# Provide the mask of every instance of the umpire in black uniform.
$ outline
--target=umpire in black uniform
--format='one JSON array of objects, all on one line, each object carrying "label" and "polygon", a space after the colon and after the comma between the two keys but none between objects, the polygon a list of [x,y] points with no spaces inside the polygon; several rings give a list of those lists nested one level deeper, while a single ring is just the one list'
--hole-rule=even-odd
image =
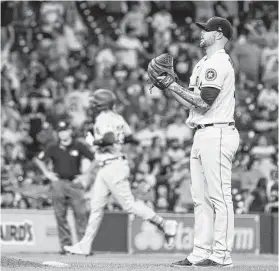
[{"label": "umpire in black uniform", "polygon": [[[73,136],[73,131],[67,120],[62,120],[58,122],[58,134],[59,142],[48,146],[45,151],[41,152],[35,160],[36,163],[43,173],[51,182],[53,206],[58,227],[58,231],[61,249],[61,254],[65,254],[63,247],[66,245],[72,245],[71,231],[70,230],[67,219],[67,210],[70,205],[74,215],[77,235],[80,240],[84,235],[87,224],[88,216],[86,208],[86,203],[84,195],[84,190],[80,181],[79,183],[80,175],[81,161],[83,156],[93,161],[94,156],[89,147],[76,140]],[[51,159],[53,171],[49,170],[46,162]]]}]

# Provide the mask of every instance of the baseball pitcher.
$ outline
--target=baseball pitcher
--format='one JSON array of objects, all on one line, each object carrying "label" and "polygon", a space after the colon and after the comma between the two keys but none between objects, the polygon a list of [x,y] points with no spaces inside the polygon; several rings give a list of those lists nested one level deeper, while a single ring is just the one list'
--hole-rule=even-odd
[{"label": "baseball pitcher", "polygon": [[75,254],[81,254],[86,255],[90,254],[93,241],[97,233],[100,224],[103,217],[104,209],[108,201],[109,194],[112,194],[118,201],[125,211],[136,215],[156,225],[164,233],[168,245],[172,245],[177,227],[177,222],[173,220],[165,220],[148,207],[141,201],[136,201],[131,192],[129,180],[130,171],[127,160],[122,151],[122,147],[124,143],[128,143],[134,140],[129,126],[123,118],[123,117],[113,111],[114,104],[116,99],[114,94],[110,91],[105,89],[100,89],[95,91],[90,99],[91,109],[91,114],[95,120],[94,129],[94,146],[96,147],[95,158],[99,163],[100,168],[97,174],[93,188],[91,204],[91,212],[85,235],[80,242],[72,246],[65,246],[64,249],[68,252]]},{"label": "baseball pitcher", "polygon": [[209,266],[228,267],[232,266],[231,252],[234,238],[234,215],[231,191],[231,177],[232,161],[239,145],[239,135],[234,124],[235,94],[235,74],[231,59],[224,49],[225,45],[232,36],[233,30],[231,25],[225,18],[213,17],[205,23],[196,23],[201,30],[200,46],[205,49],[206,55],[195,66],[191,77],[189,87],[185,88],[176,83],[176,76],[173,69],[173,58],[167,54],[162,55],[152,60],[148,67],[148,73],[153,85],[172,94],[177,101],[190,111],[187,124],[196,131],[192,148],[190,164],[191,174],[191,190],[194,203],[195,224],[194,247],[193,251],[186,259],[172,264],[172,266],[184,267],[193,265],[205,267]]}]

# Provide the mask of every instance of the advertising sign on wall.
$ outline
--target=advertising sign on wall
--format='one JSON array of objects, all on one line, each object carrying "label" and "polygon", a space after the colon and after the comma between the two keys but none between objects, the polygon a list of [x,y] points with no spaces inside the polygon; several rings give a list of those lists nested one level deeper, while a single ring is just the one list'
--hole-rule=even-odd
[{"label": "advertising sign on wall", "polygon": [[[0,227],[1,231],[1,248],[2,252],[58,252],[60,248],[56,223],[53,210],[27,210],[3,209],[1,215],[1,223]],[[93,244],[93,250],[98,251],[107,251],[128,252],[128,214],[117,212],[119,213],[105,213],[104,218],[102,222],[98,233]],[[69,225],[72,231],[73,242],[76,244],[77,240],[74,221],[72,212],[68,212],[68,217]]]},{"label": "advertising sign on wall", "polygon": [[35,240],[34,227],[33,222],[28,220],[23,220],[25,221],[19,222],[8,221],[1,223],[0,227],[1,231],[1,245],[9,244],[18,245],[33,245],[35,244]]},{"label": "advertising sign on wall", "polygon": [[[143,221],[139,218],[135,218],[132,223],[132,227],[131,248],[133,252],[138,253],[148,252],[149,253],[169,252],[182,253],[187,253],[192,252],[194,240],[194,219],[193,215],[178,215],[174,214],[172,215],[167,215],[167,218],[177,220],[178,224],[177,235],[174,243],[174,247],[170,248],[166,246],[163,234],[153,225],[147,221]],[[250,215],[248,216],[238,216],[235,220],[235,231],[233,251],[239,253],[247,252],[248,253],[259,253],[259,215]]]},{"label": "advertising sign on wall", "polygon": [[3,252],[23,252],[42,251],[47,252],[58,251],[60,250],[57,234],[48,234],[51,232],[56,232],[56,223],[54,218],[53,211],[21,210],[13,210],[3,209],[1,215],[1,248]]}]

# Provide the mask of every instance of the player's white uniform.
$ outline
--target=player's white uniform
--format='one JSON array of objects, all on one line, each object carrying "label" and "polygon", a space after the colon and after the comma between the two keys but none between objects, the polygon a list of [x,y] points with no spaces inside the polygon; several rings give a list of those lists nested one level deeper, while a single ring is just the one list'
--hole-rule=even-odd
[{"label": "player's white uniform", "polygon": [[96,140],[102,139],[105,134],[112,131],[117,139],[117,143],[112,146],[97,149],[95,157],[101,166],[99,170],[93,187],[91,205],[91,212],[85,235],[79,243],[80,249],[86,254],[90,254],[92,243],[97,232],[103,216],[104,208],[106,206],[110,192],[117,200],[125,211],[136,214],[145,220],[149,220],[155,216],[155,212],[140,201],[135,201],[135,200],[131,192],[129,180],[130,171],[127,160],[123,158],[122,146],[124,139],[124,137],[131,134],[130,128],[124,119],[118,114],[112,111],[103,111],[97,116],[94,127],[94,136]]},{"label": "player's white uniform", "polygon": [[223,49],[214,53],[210,58],[204,57],[196,64],[191,77],[189,87],[194,89],[195,92],[200,92],[201,87],[212,87],[220,89],[220,92],[213,104],[207,112],[203,113],[198,109],[191,109],[187,122],[189,126],[193,128],[198,125],[207,124],[214,124],[216,125],[196,130],[194,141],[191,152],[191,175],[192,183],[191,187],[192,195],[195,207],[195,226],[194,247],[193,251],[188,258],[189,262],[195,263],[210,256],[210,259],[221,264],[231,264],[232,261],[230,253],[232,248],[234,235],[234,218],[233,205],[231,193],[231,175],[232,161],[239,144],[239,135],[234,125],[229,125],[229,123],[234,122],[234,116],[235,100],[234,96],[235,88],[235,73],[229,57]]}]

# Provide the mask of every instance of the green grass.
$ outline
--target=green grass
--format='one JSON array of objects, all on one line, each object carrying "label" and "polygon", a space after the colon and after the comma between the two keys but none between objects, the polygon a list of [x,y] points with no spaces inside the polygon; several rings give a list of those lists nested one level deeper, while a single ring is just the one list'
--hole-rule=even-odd
[{"label": "green grass", "polygon": [[[84,271],[88,270],[101,271],[128,270],[126,271],[135,270],[169,271],[182,270],[179,268],[174,268],[170,267],[170,263],[184,258],[184,255],[170,254],[146,254],[138,255],[116,254],[99,254],[89,257],[69,255],[67,256],[63,256],[55,254],[42,254],[36,253],[30,254],[26,253],[22,254],[11,253],[9,254],[2,255],[1,262],[2,270],[19,270],[23,271],[44,270],[65,270]],[[234,271],[273,271],[278,270],[278,256],[270,255],[234,255],[233,258],[235,267],[228,269]],[[61,268],[47,267],[40,264],[45,261],[54,261],[71,264],[69,268]],[[224,268],[207,268],[189,267],[183,269],[198,271],[203,270],[209,271],[210,270],[224,270]]]}]

